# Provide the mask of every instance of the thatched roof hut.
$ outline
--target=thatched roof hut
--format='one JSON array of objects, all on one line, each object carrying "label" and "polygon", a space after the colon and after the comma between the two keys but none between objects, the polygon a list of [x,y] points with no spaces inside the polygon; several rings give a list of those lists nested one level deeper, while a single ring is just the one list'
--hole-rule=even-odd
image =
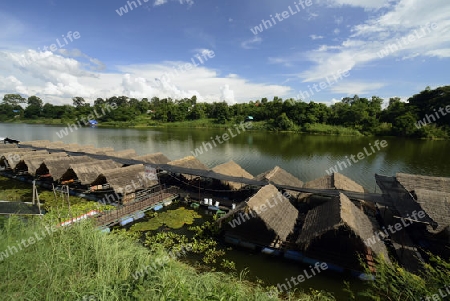
[{"label": "thatched roof hut", "polygon": [[[320,206],[315,207],[307,213],[300,235],[297,241],[301,248],[306,251],[328,253],[325,255],[321,253],[321,256],[329,256],[339,260],[344,265],[359,266],[357,254],[365,254],[368,252],[377,255],[383,255],[386,260],[388,260],[388,254],[384,243],[380,241],[373,244],[365,244],[369,239],[374,237],[375,232],[379,230],[375,223],[371,221],[367,215],[353,204],[344,194],[340,193],[338,198],[336,197]],[[366,249],[370,248],[373,253]]]},{"label": "thatched roof hut", "polygon": [[21,155],[29,153],[33,153],[34,151],[33,149],[23,148],[11,149],[13,148],[8,148],[6,149],[0,149],[0,166],[5,167],[7,167],[11,165],[12,161],[15,161],[15,158],[19,158],[20,156]]},{"label": "thatched roof hut", "polygon": [[[272,183],[276,185],[282,185],[298,187],[303,187],[304,183],[296,177],[291,174],[278,166],[276,166],[272,169],[256,176],[255,179],[259,181],[267,181],[268,183]],[[300,193],[296,191],[289,190],[287,191],[292,197],[297,197]]]},{"label": "thatched roof hut", "polygon": [[[212,170],[213,171],[220,174],[236,177],[240,177],[249,179],[253,179],[254,177],[239,165],[232,160],[231,160],[227,162],[226,163],[215,166]],[[222,181],[224,185],[229,185],[231,189],[236,190],[242,188],[242,183],[232,182],[226,181]]]},{"label": "thatched roof hut", "polygon": [[38,156],[43,156],[48,155],[48,151],[46,150],[36,150],[38,151],[27,152],[17,153],[17,156],[11,158],[11,160],[7,158],[5,158],[8,162],[8,163],[11,168],[11,169],[15,169],[18,164],[25,158],[33,157]]},{"label": "thatched roof hut", "polygon": [[36,171],[36,175],[45,175],[50,174],[54,181],[58,181],[67,170],[70,166],[70,164],[77,163],[89,162],[94,160],[96,160],[92,158],[87,156],[74,156],[70,157],[47,158]]},{"label": "thatched roof hut", "polygon": [[[167,164],[180,167],[193,169],[208,170],[208,167],[205,165],[195,157],[193,156],[188,156],[186,157],[168,162]],[[191,177],[191,178],[194,176],[186,174],[181,174],[186,178]]]},{"label": "thatched roof hut", "polygon": [[[224,220],[233,217],[235,218],[225,225],[231,225],[231,228],[227,226],[227,231],[234,236],[238,236],[244,240],[253,242],[262,245],[278,247],[281,242],[284,242],[293,231],[298,215],[297,209],[291,204],[289,200],[280,193],[275,186],[270,184],[263,187],[253,196],[246,202],[242,203],[221,219]],[[237,227],[233,227],[232,223],[241,218]]]},{"label": "thatched roof hut", "polygon": [[170,160],[170,159],[160,152],[156,152],[158,153],[148,154],[144,155],[135,157],[134,159],[148,163],[155,164],[166,164],[171,161]]},{"label": "thatched roof hut", "polygon": [[92,186],[97,185],[109,184],[110,188],[111,188],[117,193],[123,194],[127,193],[131,193],[137,190],[144,189],[148,187],[154,186],[158,184],[158,180],[152,180],[148,179],[145,175],[145,168],[143,164],[138,164],[130,166],[106,170],[103,171],[91,184]]},{"label": "thatched roof hut", "polygon": [[83,152],[91,154],[105,154],[107,152],[113,152],[114,150],[114,148],[110,147],[98,148],[92,147],[94,148],[89,148],[83,149]]},{"label": "thatched roof hut", "polygon": [[78,163],[70,164],[68,170],[62,175],[61,179],[62,181],[75,180],[79,180],[81,185],[88,185],[92,183],[96,178],[106,170],[114,169],[122,167],[122,164],[116,162],[112,160],[95,160],[91,162]]},{"label": "thatched roof hut", "polygon": [[130,159],[136,157],[137,155],[134,149],[128,149],[124,150],[118,151],[113,151],[105,152],[105,155],[107,156],[118,157],[116,158]]},{"label": "thatched roof hut", "polygon": [[29,154],[27,152],[27,156],[24,156],[20,162],[15,166],[15,171],[18,172],[29,172],[27,173],[35,177],[37,169],[44,163],[44,161],[50,158],[54,158],[67,157],[67,154],[63,152],[56,152],[58,153],[46,154],[39,155]]},{"label": "thatched roof hut", "polygon": [[[347,177],[339,173],[334,173],[329,175],[307,182],[303,185],[303,188],[326,189],[336,189],[350,191],[359,192],[364,193],[364,188],[359,184]],[[307,198],[307,197],[311,196],[311,193],[300,193],[299,199]]]},{"label": "thatched roof hut", "polygon": [[450,193],[450,178],[442,177],[434,177],[428,176],[407,174],[401,173],[397,173],[396,176],[397,181],[409,192],[419,189],[429,190]]},{"label": "thatched roof hut", "polygon": [[417,197],[417,201],[430,218],[438,224],[437,229],[432,229],[432,227],[428,227],[428,231],[434,234],[441,233],[444,229],[450,234],[450,193],[438,191],[421,189],[416,189],[415,193]]}]

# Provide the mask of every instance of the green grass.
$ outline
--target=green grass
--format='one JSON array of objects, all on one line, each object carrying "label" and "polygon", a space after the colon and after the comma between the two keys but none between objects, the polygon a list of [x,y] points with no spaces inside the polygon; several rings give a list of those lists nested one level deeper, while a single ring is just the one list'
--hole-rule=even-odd
[{"label": "green grass", "polygon": [[303,125],[302,132],[313,134],[329,135],[348,136],[363,136],[359,131],[354,129],[341,126],[337,126],[322,124],[314,123],[316,124],[307,124]]},{"label": "green grass", "polygon": [[[268,295],[266,290],[256,284],[223,273],[211,272],[200,273],[193,268],[175,259],[168,257],[162,249],[151,252],[123,231],[109,234],[100,233],[88,220],[67,228],[60,228],[52,234],[43,235],[44,227],[48,222],[44,219],[36,218],[24,223],[14,217],[3,221],[3,227],[0,226],[0,252],[17,245],[19,241],[38,235],[42,238],[26,248],[0,261],[0,274],[2,278],[0,285],[1,300],[92,300],[100,301],[129,300],[249,300],[261,301],[279,299]],[[322,297],[319,292],[315,296],[303,294],[296,299],[292,297],[288,300],[332,300],[328,297]],[[137,272],[152,264],[155,268],[151,269],[140,277],[135,277]]]}]

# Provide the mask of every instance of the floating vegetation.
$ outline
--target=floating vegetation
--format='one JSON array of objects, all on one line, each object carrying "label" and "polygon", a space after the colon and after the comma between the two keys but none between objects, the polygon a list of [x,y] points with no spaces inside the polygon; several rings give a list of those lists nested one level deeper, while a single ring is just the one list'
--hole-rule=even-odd
[{"label": "floating vegetation", "polygon": [[135,224],[129,230],[136,231],[147,231],[156,230],[165,225],[170,228],[174,229],[178,229],[182,227],[186,224],[189,225],[193,224],[194,220],[201,217],[196,211],[187,209],[185,207],[181,207],[174,210],[169,210],[165,212],[159,213],[153,213],[151,218],[148,221]]}]

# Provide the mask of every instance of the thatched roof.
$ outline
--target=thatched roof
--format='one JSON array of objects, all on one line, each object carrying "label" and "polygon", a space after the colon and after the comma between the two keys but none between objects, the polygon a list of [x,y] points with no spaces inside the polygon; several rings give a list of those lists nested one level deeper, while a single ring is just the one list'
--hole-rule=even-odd
[{"label": "thatched roof", "polygon": [[128,149],[124,150],[118,151],[113,151],[105,152],[106,157],[107,156],[110,156],[120,158],[130,159],[136,157],[137,155],[134,149]]},{"label": "thatched roof", "polygon": [[74,163],[69,165],[69,169],[61,176],[62,180],[79,179],[81,184],[86,185],[90,184],[101,174],[106,170],[115,169],[121,167],[122,165],[112,160],[96,160],[91,162],[78,163]]},{"label": "thatched roof", "polygon": [[124,194],[125,193],[130,193],[140,189],[142,189],[153,186],[158,184],[158,180],[150,180],[145,177],[145,168],[143,164],[138,164],[130,166],[106,170],[105,170],[90,184],[95,185],[109,184],[113,188],[115,192]]},{"label": "thatched roof", "polygon": [[18,145],[16,144],[1,144],[0,142],[0,150],[3,149],[18,148]]},{"label": "thatched roof", "polygon": [[397,173],[396,176],[397,181],[409,192],[414,191],[418,189],[422,189],[450,193],[450,178],[442,177],[436,177],[417,175],[407,174],[401,173]]},{"label": "thatched roof", "polygon": [[[333,173],[333,174],[322,177],[308,182],[303,185],[303,188],[326,189],[336,189],[350,191],[359,192],[364,193],[364,188],[360,185],[354,181],[347,177],[339,173]],[[304,198],[309,196],[312,194],[306,193],[301,193],[299,198]]]},{"label": "thatched roof", "polygon": [[26,171],[31,175],[35,175],[37,170],[44,162],[46,160],[50,158],[54,158],[65,157],[67,156],[67,154],[63,152],[59,152],[57,153],[47,154],[37,155],[31,154],[27,154],[27,156],[24,156],[20,162],[15,166],[16,171]]},{"label": "thatched roof", "polygon": [[[241,177],[249,179],[253,179],[253,175],[252,175],[245,170],[239,165],[232,160],[231,160],[227,162],[226,163],[215,166],[212,170],[213,171],[220,174],[232,176],[237,177]],[[223,181],[223,183],[230,186],[231,188],[236,190],[241,188],[243,186],[241,183],[233,182]]]},{"label": "thatched roof", "polygon": [[204,170],[208,170],[208,167],[205,165],[203,163],[193,156],[189,156],[176,160],[171,161],[167,163],[167,164],[180,167],[196,169]]},{"label": "thatched roof", "polygon": [[[336,197],[322,205],[308,211],[299,237],[297,241],[306,250],[313,240],[318,239],[327,232],[337,230],[343,226],[352,232],[364,243],[367,239],[372,238],[377,230],[377,228],[363,211],[356,207],[344,194],[340,193],[339,197]],[[384,243],[379,242],[369,247],[377,254],[382,254],[388,259],[388,255]]]},{"label": "thatched roof", "polygon": [[48,155],[48,151],[44,150],[38,150],[38,151],[18,153],[18,160],[8,160],[8,158],[5,159],[9,162],[8,163],[12,169],[15,169],[17,165],[18,164],[25,158]]},{"label": "thatched roof", "polygon": [[[285,241],[288,235],[293,232],[297,217],[298,217],[298,210],[291,204],[289,200],[280,193],[275,186],[270,184],[263,187],[253,196],[247,201],[247,207],[254,212],[265,224],[268,230],[272,230],[281,240]],[[274,206],[271,208],[267,205],[269,201]],[[266,206],[268,210],[262,210],[262,206]],[[276,204],[274,201],[276,199]]]},{"label": "thatched roof", "polygon": [[48,140],[32,140],[30,141],[22,141],[18,144],[37,146],[40,147],[44,147],[41,145],[45,145],[50,143],[50,141]]},{"label": "thatched roof", "polygon": [[[300,180],[288,172],[276,165],[272,170],[267,171],[255,177],[256,180],[261,181],[267,181],[274,184],[279,185],[283,185],[299,187],[303,187],[304,183]],[[299,195],[299,192],[290,190],[288,192],[295,197]]]},{"label": "thatched roof", "polygon": [[61,177],[67,170],[72,163],[80,163],[92,161],[96,159],[86,156],[73,156],[71,157],[65,157],[51,158],[45,159],[41,165],[36,172],[38,174],[44,174],[48,173],[52,176],[55,181],[59,180]]},{"label": "thatched roof", "polygon": [[83,149],[83,152],[91,154],[105,154],[107,152],[113,152],[114,150],[115,149],[111,147],[97,148],[93,147],[95,148],[89,148]]},{"label": "thatched roof", "polygon": [[446,192],[432,190],[420,189],[416,189],[415,193],[417,197],[417,201],[428,215],[431,218],[438,223],[438,227],[434,230],[430,227],[428,227],[428,230],[433,233],[438,233],[450,226],[450,193]]},{"label": "thatched roof", "polygon": [[11,164],[13,162],[8,162],[11,161],[10,158],[15,158],[20,157],[21,154],[33,153],[35,151],[31,149],[24,149],[18,148],[16,149],[8,148],[6,149],[0,149],[0,166],[7,166],[7,164]]},{"label": "thatched roof", "polygon": [[170,159],[160,152],[157,153],[149,154],[135,157],[134,159],[148,163],[157,164],[166,164],[171,161],[170,160]]},{"label": "thatched roof", "polygon": [[96,148],[92,145],[81,145],[74,143],[70,144],[67,144],[63,145],[61,149],[62,149],[68,152],[82,152],[86,149],[89,149]]}]

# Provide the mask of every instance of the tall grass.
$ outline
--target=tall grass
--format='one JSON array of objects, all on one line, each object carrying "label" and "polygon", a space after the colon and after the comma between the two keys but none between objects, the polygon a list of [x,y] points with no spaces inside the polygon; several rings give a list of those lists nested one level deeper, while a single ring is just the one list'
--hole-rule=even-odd
[{"label": "tall grass", "polygon": [[[168,259],[163,250],[151,252],[140,244],[137,240],[121,232],[107,234],[99,232],[89,220],[73,226],[62,228],[18,252],[0,261],[0,300],[7,300],[121,300],[259,300],[280,300],[275,297],[270,297],[263,288],[226,274],[213,272],[199,273],[193,268],[172,258]],[[18,244],[23,239],[28,239],[45,230],[46,220],[38,218],[22,221],[17,218],[8,218],[0,226],[0,252]],[[136,277],[135,273],[155,262],[164,262],[141,277]],[[304,295],[295,300],[331,300],[327,298]]]}]

